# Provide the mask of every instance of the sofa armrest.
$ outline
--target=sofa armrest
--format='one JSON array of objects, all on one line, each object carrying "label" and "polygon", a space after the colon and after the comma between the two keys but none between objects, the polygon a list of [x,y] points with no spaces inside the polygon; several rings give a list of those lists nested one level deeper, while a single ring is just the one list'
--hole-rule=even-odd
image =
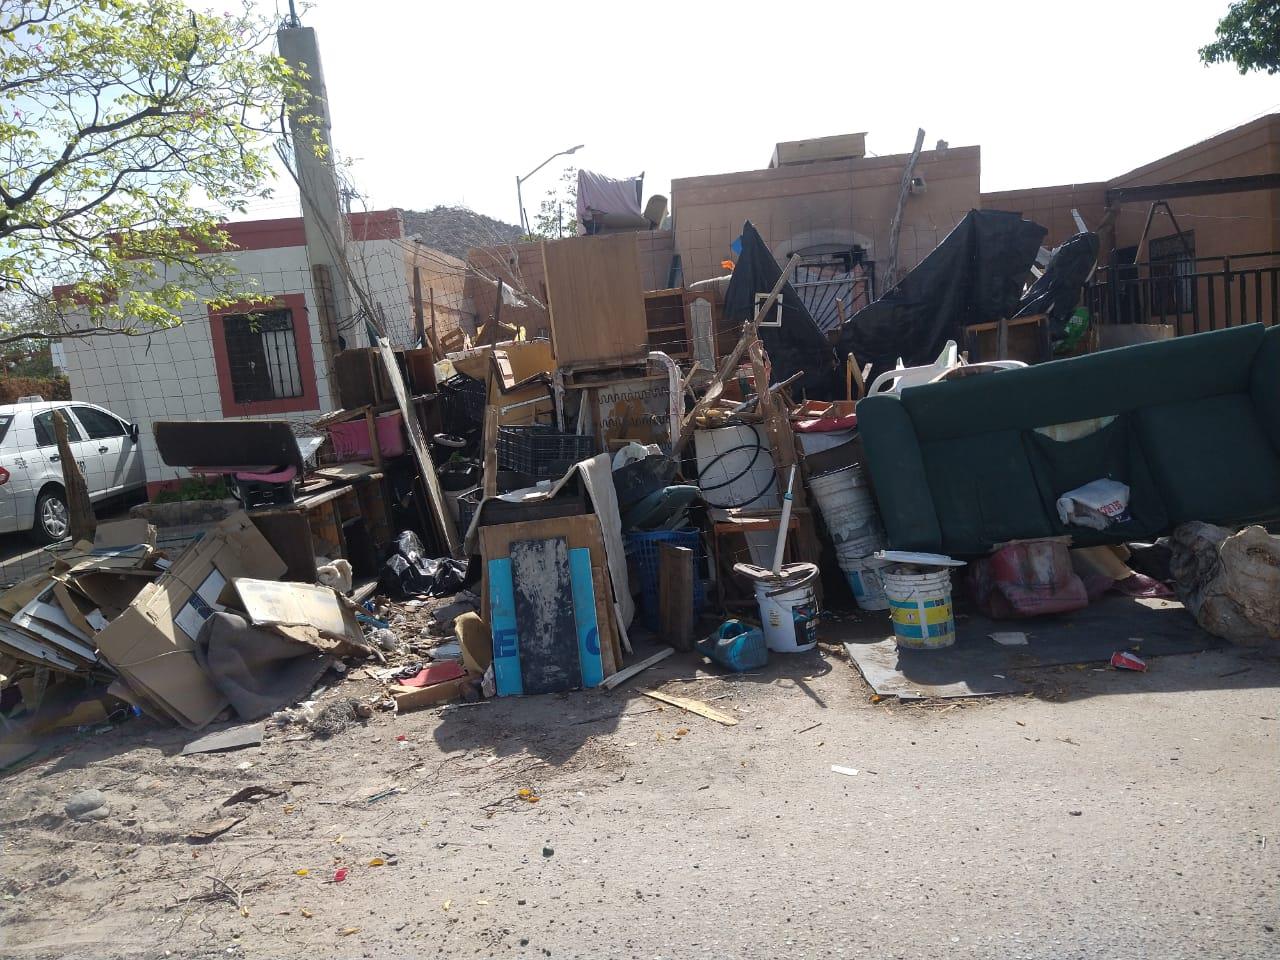
[{"label": "sofa armrest", "polygon": [[914,425],[898,397],[885,395],[866,398],[857,404],[858,427],[875,495],[892,549],[937,552],[941,549],[942,535]]},{"label": "sofa armrest", "polygon": [[1255,355],[1250,374],[1250,397],[1259,422],[1276,453],[1280,455],[1280,327],[1272,327],[1263,335],[1261,345]]}]

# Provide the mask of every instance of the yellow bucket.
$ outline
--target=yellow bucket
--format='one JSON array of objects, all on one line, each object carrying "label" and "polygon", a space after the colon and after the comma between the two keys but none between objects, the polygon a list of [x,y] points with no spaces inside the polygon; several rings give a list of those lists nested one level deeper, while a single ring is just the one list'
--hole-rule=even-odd
[{"label": "yellow bucket", "polygon": [[955,641],[955,625],[952,604],[950,573],[946,570],[920,574],[910,574],[882,572],[882,577],[898,646],[911,649],[937,649],[951,646]]}]

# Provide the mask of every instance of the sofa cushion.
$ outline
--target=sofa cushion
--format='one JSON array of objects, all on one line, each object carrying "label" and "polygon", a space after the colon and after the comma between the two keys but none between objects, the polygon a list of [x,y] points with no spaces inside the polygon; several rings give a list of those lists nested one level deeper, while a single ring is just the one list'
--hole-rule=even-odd
[{"label": "sofa cushion", "polygon": [[[941,550],[958,555],[985,553],[993,545],[1010,539],[1053,535],[1019,432],[1012,430],[966,438],[933,441],[920,445],[934,509],[941,532]],[[894,529],[889,525],[890,541],[894,541]]]},{"label": "sofa cushion", "polygon": [[[1160,489],[1152,477],[1132,414],[1125,414],[1087,435],[1071,440],[1057,440],[1035,431],[1026,431],[1023,436],[1031,467],[1050,524],[1055,534],[1071,534],[1076,545],[1113,541],[1118,538],[1129,540],[1152,540],[1166,532],[1169,518]],[[1099,479],[1112,479],[1126,484],[1130,490],[1128,518],[1099,532],[1086,527],[1062,523],[1056,508],[1057,500],[1070,491]]]},{"label": "sofa cushion", "polygon": [[1239,393],[1194,400],[1154,405],[1137,413],[1142,445],[1167,505],[1172,525],[1190,521],[1230,524],[1273,518],[1280,512],[1280,460],[1259,420],[1248,393]]},{"label": "sofa cushion", "polygon": [[1020,430],[1130,412],[1145,405],[1195,400],[1227,393],[1248,393],[1252,363],[1263,341],[1264,328],[1258,324],[1109,350],[1031,367],[904,389],[902,400],[921,442],[971,436],[1009,429]]}]

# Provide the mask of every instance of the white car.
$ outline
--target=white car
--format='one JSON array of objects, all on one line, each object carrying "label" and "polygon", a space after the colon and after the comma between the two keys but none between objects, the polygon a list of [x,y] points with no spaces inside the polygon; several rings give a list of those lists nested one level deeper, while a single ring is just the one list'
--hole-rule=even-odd
[{"label": "white car", "polygon": [[145,470],[139,446],[139,429],[97,405],[73,401],[33,402],[0,405],[0,533],[29,530],[36,541],[47,543],[64,539],[69,534],[70,524],[62,471],[52,418],[54,410],[61,410],[66,419],[71,450],[84,475],[92,501],[100,501],[145,489]]}]

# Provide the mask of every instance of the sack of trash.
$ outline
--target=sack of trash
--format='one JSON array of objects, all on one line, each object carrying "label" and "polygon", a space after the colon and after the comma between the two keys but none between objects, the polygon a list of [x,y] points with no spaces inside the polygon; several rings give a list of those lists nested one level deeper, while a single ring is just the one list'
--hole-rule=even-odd
[{"label": "sack of trash", "polygon": [[1249,526],[1238,532],[1203,522],[1191,522],[1179,526],[1169,539],[1172,550],[1170,569],[1179,599],[1205,631],[1240,644],[1253,646],[1280,639],[1280,537],[1270,535],[1260,526]]}]

